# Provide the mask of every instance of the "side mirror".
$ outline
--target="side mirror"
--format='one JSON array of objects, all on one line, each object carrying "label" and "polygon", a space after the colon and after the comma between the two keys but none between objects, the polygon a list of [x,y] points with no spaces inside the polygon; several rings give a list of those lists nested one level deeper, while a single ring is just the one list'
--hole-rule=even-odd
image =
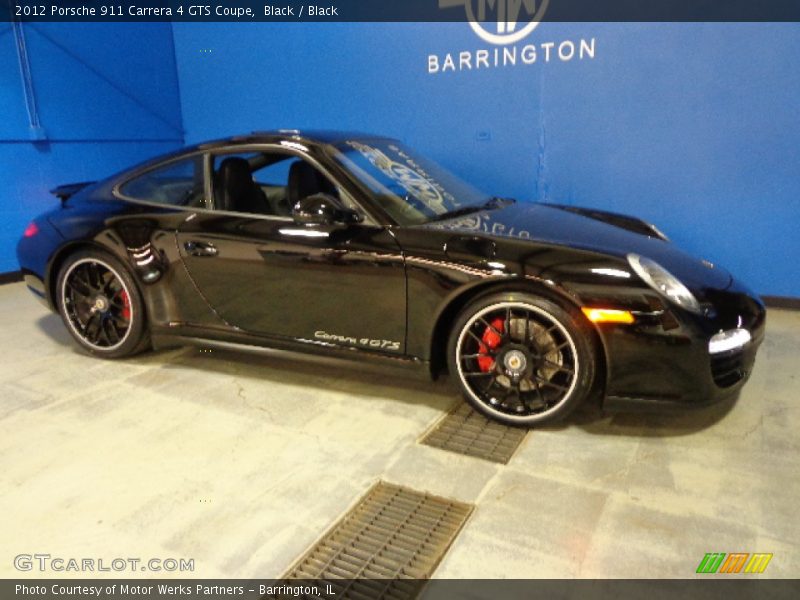
[{"label": "side mirror", "polygon": [[298,224],[311,225],[326,225],[338,223],[349,224],[358,223],[363,220],[360,214],[353,210],[343,206],[339,200],[329,194],[319,193],[302,199],[295,204],[292,209],[292,217]]}]

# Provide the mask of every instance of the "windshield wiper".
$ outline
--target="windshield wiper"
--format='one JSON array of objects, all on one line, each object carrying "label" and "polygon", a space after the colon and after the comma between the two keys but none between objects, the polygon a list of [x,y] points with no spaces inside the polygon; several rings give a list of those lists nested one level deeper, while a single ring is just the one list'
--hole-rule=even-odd
[{"label": "windshield wiper", "polygon": [[473,205],[461,207],[454,209],[438,215],[428,222],[440,221],[467,215],[486,210],[492,210],[504,207],[515,203],[516,199],[508,198],[492,197],[484,203],[480,205]]},{"label": "windshield wiper", "polygon": [[517,203],[516,199],[512,198],[496,197],[492,197],[484,204],[484,208],[489,209],[493,209],[502,208]]}]

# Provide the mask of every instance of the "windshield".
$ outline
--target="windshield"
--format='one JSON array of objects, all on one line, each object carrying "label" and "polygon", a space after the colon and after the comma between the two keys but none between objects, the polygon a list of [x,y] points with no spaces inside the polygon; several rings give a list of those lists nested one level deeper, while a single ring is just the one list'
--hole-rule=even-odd
[{"label": "windshield", "polygon": [[346,141],[338,145],[335,159],[353,174],[373,195],[377,203],[400,225],[413,225],[439,219],[450,213],[474,207],[478,209],[487,203],[487,196],[432,161],[420,156],[397,141],[380,139]]}]

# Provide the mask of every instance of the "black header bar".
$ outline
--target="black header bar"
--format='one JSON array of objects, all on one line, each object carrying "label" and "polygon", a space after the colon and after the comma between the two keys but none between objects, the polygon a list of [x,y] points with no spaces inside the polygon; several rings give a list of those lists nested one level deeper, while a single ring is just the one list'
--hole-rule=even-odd
[{"label": "black header bar", "polygon": [[800,0],[322,0],[316,1],[274,0],[0,0],[0,19],[28,22],[162,22],[166,21],[183,22],[453,22],[476,21],[488,27],[497,27],[499,23],[514,23],[513,28],[520,28],[533,21],[544,22],[800,22]]}]

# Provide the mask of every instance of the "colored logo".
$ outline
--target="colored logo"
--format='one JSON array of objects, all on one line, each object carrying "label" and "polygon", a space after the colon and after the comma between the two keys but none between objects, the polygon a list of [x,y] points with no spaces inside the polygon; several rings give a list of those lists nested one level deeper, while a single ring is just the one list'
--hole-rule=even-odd
[{"label": "colored logo", "polygon": [[741,573],[752,574],[763,573],[766,569],[773,556],[773,553],[706,553],[697,568],[696,573],[705,574],[736,574]]},{"label": "colored logo", "polygon": [[463,6],[469,23],[474,32],[485,42],[497,45],[504,45],[516,43],[523,39],[533,32],[542,20],[549,4],[549,0],[496,0],[439,0],[439,7],[444,9]]}]

